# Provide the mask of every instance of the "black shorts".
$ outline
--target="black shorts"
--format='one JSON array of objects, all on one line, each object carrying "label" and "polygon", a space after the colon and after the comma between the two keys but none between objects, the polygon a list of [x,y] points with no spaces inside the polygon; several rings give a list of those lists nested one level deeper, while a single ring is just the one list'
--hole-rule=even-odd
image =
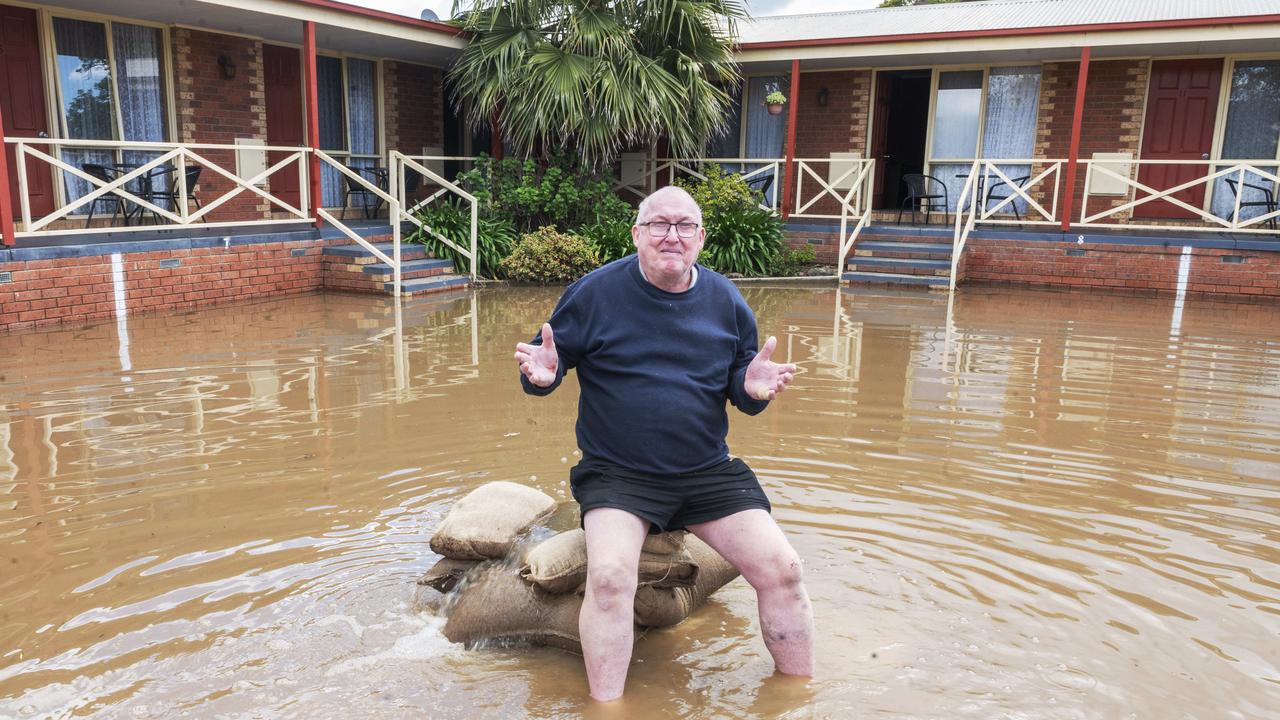
[{"label": "black shorts", "polygon": [[583,517],[590,510],[604,507],[621,509],[650,522],[650,534],[686,528],[690,525],[716,520],[747,509],[760,508],[769,513],[771,506],[753,471],[741,459],[731,458],[702,471],[669,476],[658,476],[637,472],[597,461],[582,461],[570,471],[572,497],[579,503]]}]

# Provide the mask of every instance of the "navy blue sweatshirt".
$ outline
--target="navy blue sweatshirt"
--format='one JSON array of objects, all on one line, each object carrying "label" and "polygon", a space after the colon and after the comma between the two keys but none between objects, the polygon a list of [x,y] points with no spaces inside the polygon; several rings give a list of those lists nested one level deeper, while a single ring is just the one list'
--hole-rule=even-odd
[{"label": "navy blue sweatshirt", "polygon": [[[567,288],[550,319],[559,360],[556,381],[546,389],[535,386],[521,373],[522,388],[531,395],[547,395],[558,387],[566,371],[576,367],[580,388],[577,440],[585,461],[600,460],[637,471],[665,475],[702,470],[728,458],[726,399],[748,415],[758,414],[769,404],[746,395],[743,383],[746,368],[757,353],[756,319],[735,286],[724,277],[699,265],[696,284],[683,293],[669,293],[650,284],[641,274],[637,256],[631,255],[593,271]],[[540,333],[531,343],[541,345]]]}]

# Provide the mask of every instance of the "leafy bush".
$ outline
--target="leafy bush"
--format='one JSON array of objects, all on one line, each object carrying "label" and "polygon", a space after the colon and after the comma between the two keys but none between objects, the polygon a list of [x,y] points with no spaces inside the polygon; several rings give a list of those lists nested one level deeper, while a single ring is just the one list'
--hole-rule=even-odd
[{"label": "leafy bush", "polygon": [[574,281],[601,264],[595,248],[590,241],[578,236],[557,232],[554,227],[547,226],[522,236],[509,256],[502,261],[502,268],[511,279],[542,284]]},{"label": "leafy bush", "polygon": [[748,187],[741,175],[726,172],[716,164],[707,168],[705,181],[679,181],[701,207],[706,234],[706,242],[699,259],[706,266],[723,273],[736,273],[746,276],[770,275],[784,265],[780,265],[786,251],[781,221],[772,211],[761,208],[757,203],[758,195]]},{"label": "leafy bush", "polygon": [[805,266],[815,263],[816,254],[813,248],[808,244],[796,249],[785,248],[775,257],[773,265],[768,270],[769,276],[780,277],[798,275]]},{"label": "leafy bush", "polygon": [[590,241],[596,249],[599,255],[601,263],[607,263],[629,254],[635,250],[631,234],[632,220],[611,220],[582,227],[576,230],[576,234]]},{"label": "leafy bush", "polygon": [[[518,234],[509,221],[480,214],[477,225],[477,272],[483,276],[493,278],[501,277],[501,262],[508,254]],[[451,200],[432,204],[417,213],[417,217],[434,231],[447,238],[461,248],[470,249],[470,208],[460,200]],[[416,228],[405,240],[422,244],[436,257],[451,260],[458,271],[468,271],[470,266],[466,257],[423,229]]]},{"label": "leafy bush", "polygon": [[633,213],[631,206],[613,193],[611,179],[582,168],[575,159],[564,155],[554,156],[545,166],[530,160],[505,159],[498,161],[483,155],[477,160],[475,169],[458,174],[458,183],[478,198],[483,216],[506,219],[520,232],[532,232],[544,226],[553,226],[564,231],[615,221],[628,221]]}]

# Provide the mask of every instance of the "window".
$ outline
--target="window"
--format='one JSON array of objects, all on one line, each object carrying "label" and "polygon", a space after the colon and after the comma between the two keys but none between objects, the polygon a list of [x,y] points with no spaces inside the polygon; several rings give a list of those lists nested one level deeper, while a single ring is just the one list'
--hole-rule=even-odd
[{"label": "window", "polygon": [[[1253,160],[1276,159],[1280,136],[1280,60],[1237,61],[1233,69],[1220,159]],[[1226,181],[1239,179],[1238,173],[1216,179],[1213,192],[1212,213],[1227,220],[1234,215],[1235,195]],[[1274,197],[1277,184],[1262,175],[1246,172],[1243,178],[1243,183],[1271,189]],[[1265,213],[1263,206],[1241,208],[1240,219],[1245,220]],[[1246,187],[1241,201],[1261,201],[1264,193]],[[1274,174],[1278,170],[1275,165],[1259,167]],[[1218,166],[1217,171],[1229,166]]]},{"label": "window", "polygon": [[[318,101],[321,148],[352,168],[376,168],[379,164],[378,144],[377,79],[377,63],[371,60],[320,56],[317,60]],[[322,169],[322,184],[323,204],[327,207],[339,207],[343,202],[345,179],[339,171],[326,165]]]},{"label": "window", "polygon": [[[163,142],[167,137],[167,111],[163,70],[164,38],[160,28],[116,22],[102,22],[56,17],[52,19],[61,128],[64,137],[73,139]],[[78,167],[88,163],[106,165],[143,163],[159,155],[154,151],[121,151],[69,148],[62,151],[63,161]],[[74,200],[89,191],[88,183],[63,172],[67,200]]]},{"label": "window", "polygon": [[[987,70],[939,71],[935,101],[929,164],[929,172],[948,186],[953,204],[965,181],[974,159],[1029,159],[1034,151],[1034,138],[1041,79],[1041,68],[1037,66],[991,68]],[[1031,167],[1026,164],[999,164],[998,168],[1012,179],[1029,174]],[[1025,202],[1017,200],[1019,211],[1025,211]]]}]

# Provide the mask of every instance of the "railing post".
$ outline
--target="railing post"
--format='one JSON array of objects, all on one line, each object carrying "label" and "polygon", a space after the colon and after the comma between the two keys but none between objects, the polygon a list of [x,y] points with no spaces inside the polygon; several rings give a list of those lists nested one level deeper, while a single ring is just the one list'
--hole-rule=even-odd
[{"label": "railing post", "polygon": [[186,152],[184,147],[178,156],[178,165],[177,174],[175,180],[177,184],[179,197],[180,209],[178,213],[183,220],[183,224],[187,224],[189,220],[188,205],[188,198],[186,176]]},{"label": "railing post", "polygon": [[311,151],[308,157],[310,168],[308,175],[310,203],[316,229],[321,228],[322,220],[319,212],[322,207],[322,194],[320,162],[314,151],[320,148],[319,140],[317,59],[314,21],[303,21],[303,52],[305,107],[308,146]]},{"label": "railing post", "polygon": [[1074,186],[1079,155],[1080,139],[1091,50],[1090,46],[1086,46],[1081,49],[1081,56],[1077,82],[1070,147],[1069,151],[1064,206],[1061,224],[1061,230],[1066,233],[1070,227],[1070,219],[1073,209]]},{"label": "railing post", "polygon": [[798,98],[800,79],[800,59],[793,59],[791,65],[788,109],[788,121],[785,152],[784,181],[783,186],[779,191],[783,193],[781,215],[784,220],[790,216],[792,208],[791,191],[791,185],[795,171],[794,167],[796,136],[796,129],[798,110]]}]

